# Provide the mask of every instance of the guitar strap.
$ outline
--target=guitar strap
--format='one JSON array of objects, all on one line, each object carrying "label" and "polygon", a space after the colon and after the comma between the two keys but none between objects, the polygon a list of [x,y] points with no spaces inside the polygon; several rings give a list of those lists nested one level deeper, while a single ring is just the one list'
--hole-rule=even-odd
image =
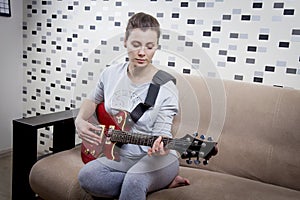
[{"label": "guitar strap", "polygon": [[160,87],[160,85],[162,85],[166,83],[171,80],[172,81],[176,84],[176,79],[172,75],[165,71],[161,70],[159,70],[154,76],[152,80],[153,83],[150,83],[150,84],[146,98],[144,103],[139,103],[133,110],[130,114],[131,118],[134,122],[137,122],[144,113],[147,110],[151,107],[154,106]]}]

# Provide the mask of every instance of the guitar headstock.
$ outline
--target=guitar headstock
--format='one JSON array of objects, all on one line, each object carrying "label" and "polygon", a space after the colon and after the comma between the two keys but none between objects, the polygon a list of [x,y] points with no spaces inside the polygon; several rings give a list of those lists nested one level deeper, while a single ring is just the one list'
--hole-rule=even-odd
[{"label": "guitar headstock", "polygon": [[[194,137],[188,134],[183,137],[179,139],[174,139],[176,144],[175,143],[174,149],[176,149],[180,154],[182,159],[186,159],[187,164],[191,164],[193,163],[197,165],[201,164],[201,159],[204,165],[208,165],[208,160],[213,156],[217,154],[218,150],[217,146],[217,142],[213,141],[213,137],[207,137],[207,139],[205,135],[201,135],[198,139],[197,136],[199,135],[195,132]],[[191,159],[194,158],[193,160]]]}]

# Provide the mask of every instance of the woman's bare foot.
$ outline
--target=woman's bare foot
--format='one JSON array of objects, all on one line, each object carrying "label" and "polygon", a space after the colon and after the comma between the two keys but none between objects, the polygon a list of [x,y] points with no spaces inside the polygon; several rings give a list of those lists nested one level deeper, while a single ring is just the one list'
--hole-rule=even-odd
[{"label": "woman's bare foot", "polygon": [[182,176],[177,175],[172,182],[168,187],[169,188],[174,188],[184,186],[190,185],[190,181],[186,178],[180,177]]}]

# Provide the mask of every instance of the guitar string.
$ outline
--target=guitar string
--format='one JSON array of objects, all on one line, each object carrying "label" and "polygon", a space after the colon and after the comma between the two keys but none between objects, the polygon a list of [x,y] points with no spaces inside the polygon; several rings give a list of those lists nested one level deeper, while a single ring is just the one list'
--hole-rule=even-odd
[{"label": "guitar string", "polygon": [[[110,137],[112,142],[131,143],[152,146],[154,142],[158,137],[159,136],[151,136],[143,134],[133,133],[128,132],[120,130],[111,129],[106,132],[109,132],[108,135],[111,134]],[[175,146],[181,145],[181,148],[186,149],[182,152],[187,152],[186,150],[191,148],[191,147],[194,143],[194,139],[196,139],[197,138],[193,138],[193,141],[183,141],[180,139],[163,137],[162,139],[165,145],[170,145],[171,143],[171,148],[168,146],[169,149],[176,149]],[[196,149],[195,155],[199,160],[200,151]],[[202,143],[195,145],[203,147],[200,145],[205,142],[197,139],[197,143],[198,142],[200,141]],[[185,156],[189,157],[189,153]],[[203,154],[202,158],[206,158]],[[210,141],[208,142],[212,143],[214,142]],[[208,152],[206,155],[210,154]],[[177,151],[179,151],[178,149],[177,147]]]},{"label": "guitar string", "polygon": [[[112,130],[114,131],[112,132],[117,134],[113,134],[111,138],[114,139],[111,141],[115,142],[128,143],[142,144],[146,145],[147,144],[148,146],[153,144],[154,140],[159,136],[150,136],[142,134],[134,134],[127,132],[119,130]],[[168,138],[163,138],[163,141],[165,145],[182,145],[186,146],[189,145],[189,146],[193,145],[198,146],[202,144],[203,142],[204,141],[198,140],[202,143],[195,144],[194,141],[183,141],[178,139]]]}]

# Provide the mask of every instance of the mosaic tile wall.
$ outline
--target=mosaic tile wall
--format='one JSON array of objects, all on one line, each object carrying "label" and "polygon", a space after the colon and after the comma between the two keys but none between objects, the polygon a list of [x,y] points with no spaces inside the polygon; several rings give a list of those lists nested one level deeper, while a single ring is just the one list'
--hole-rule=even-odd
[{"label": "mosaic tile wall", "polygon": [[[137,0],[114,1],[110,0],[70,0],[66,1],[58,0],[24,0],[23,39],[23,54],[24,84],[23,89],[24,117],[34,116],[40,114],[77,108],[93,86],[101,69],[113,62],[122,62],[126,60],[126,54],[122,42],[127,19],[135,12],[143,11],[153,15],[160,21],[163,32],[160,42],[160,49],[155,57],[153,62],[157,65],[164,66],[186,74],[198,74],[206,76],[273,86],[300,89],[300,4],[295,0],[284,0],[278,1],[264,0]],[[42,151],[51,151],[51,127],[40,131],[40,141]]]}]

